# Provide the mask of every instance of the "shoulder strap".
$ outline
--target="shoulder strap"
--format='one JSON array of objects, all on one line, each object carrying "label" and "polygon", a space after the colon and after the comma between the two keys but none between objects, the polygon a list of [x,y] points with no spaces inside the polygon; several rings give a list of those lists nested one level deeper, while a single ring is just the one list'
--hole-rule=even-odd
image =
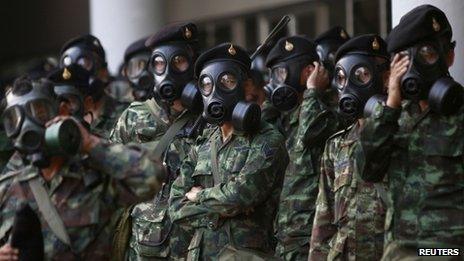
[{"label": "shoulder strap", "polygon": [[374,183],[374,185],[380,197],[381,201],[382,201],[385,208],[386,208],[388,203],[387,198],[387,193],[382,183],[381,182],[379,183]]},{"label": "shoulder strap", "polygon": [[161,119],[160,118],[158,112],[161,109],[154,99],[155,98],[150,98],[152,99],[147,99],[144,103],[147,105],[150,112],[156,122],[161,125],[165,125],[169,124]]},{"label": "shoulder strap", "polygon": [[189,118],[190,113],[185,113],[170,126],[166,132],[161,138],[157,144],[155,148],[153,153],[156,158],[160,159],[162,154],[167,148],[171,142],[172,140],[182,127],[186,124],[190,117]]},{"label": "shoulder strap", "polygon": [[39,210],[47,223],[49,227],[56,236],[64,243],[69,246],[71,246],[71,242],[68,234],[66,230],[63,222],[51,200],[46,190],[38,178],[34,178],[30,180],[29,179],[28,183],[31,189],[33,195],[38,206]]},{"label": "shoulder strap", "polygon": [[220,183],[219,171],[218,158],[218,154],[216,140],[218,135],[216,134],[215,134],[211,136],[213,138],[210,140],[211,154],[211,166],[212,174],[214,182],[214,185],[216,185]]}]

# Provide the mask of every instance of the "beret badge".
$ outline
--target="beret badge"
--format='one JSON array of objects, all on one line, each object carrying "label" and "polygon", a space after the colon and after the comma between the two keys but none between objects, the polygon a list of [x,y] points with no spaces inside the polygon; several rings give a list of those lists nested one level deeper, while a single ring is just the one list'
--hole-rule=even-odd
[{"label": "beret badge", "polygon": [[72,77],[70,76],[72,76],[70,71],[66,68],[65,68],[62,74],[63,79],[68,80]]},{"label": "beret badge", "polygon": [[441,27],[440,25],[434,17],[433,16],[432,21],[433,30],[436,32],[440,31]]},{"label": "beret badge", "polygon": [[231,44],[228,50],[228,53],[231,55],[235,55],[236,53],[236,51],[232,44]]},{"label": "beret badge", "polygon": [[285,42],[285,47],[284,47],[286,51],[290,51],[289,52],[293,50],[294,49],[294,45],[288,41]]},{"label": "beret badge", "polygon": [[342,29],[340,32],[340,37],[344,39],[348,38],[347,37],[347,35],[345,31],[345,30]]},{"label": "beret badge", "polygon": [[186,39],[190,39],[192,35],[192,33],[189,29],[188,27],[185,27],[184,35]]},{"label": "beret badge", "polygon": [[378,50],[380,49],[380,45],[377,39],[378,38],[374,38],[373,42],[372,43],[372,49],[374,50]]}]

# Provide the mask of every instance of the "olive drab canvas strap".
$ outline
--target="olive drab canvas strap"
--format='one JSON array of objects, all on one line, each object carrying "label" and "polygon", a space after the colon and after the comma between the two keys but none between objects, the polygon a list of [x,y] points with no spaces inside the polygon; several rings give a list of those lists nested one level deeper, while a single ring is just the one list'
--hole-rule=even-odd
[{"label": "olive drab canvas strap", "polygon": [[41,182],[38,178],[34,178],[30,180],[29,179],[28,183],[39,209],[39,210],[47,223],[50,229],[57,237],[61,241],[67,245],[71,247],[71,242],[63,222],[49,196],[45,188]]},{"label": "olive drab canvas strap", "polygon": [[157,144],[154,150],[153,154],[155,158],[160,159],[163,153],[168,147],[172,140],[179,131],[183,128],[190,118],[190,114],[189,113],[185,113],[170,126],[166,132],[161,138]]},{"label": "olive drab canvas strap", "polygon": [[211,167],[214,184],[215,185],[219,184],[220,182],[219,170],[218,159],[217,141],[218,135],[216,134],[211,137],[213,137],[210,143],[211,145]]}]

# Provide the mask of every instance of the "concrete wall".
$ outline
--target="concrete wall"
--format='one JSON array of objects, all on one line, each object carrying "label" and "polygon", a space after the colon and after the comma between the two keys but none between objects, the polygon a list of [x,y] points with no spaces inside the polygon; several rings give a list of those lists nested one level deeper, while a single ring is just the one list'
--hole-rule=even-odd
[{"label": "concrete wall", "polygon": [[100,39],[102,44],[106,51],[109,68],[112,73],[116,73],[118,67],[122,62],[124,51],[131,43],[158,30],[164,24],[165,18],[164,3],[168,1],[158,0],[90,0],[90,22],[91,32]]},{"label": "concrete wall", "polygon": [[450,73],[456,80],[462,84],[464,84],[464,1],[462,0],[392,0],[392,25],[393,27],[397,25],[402,15],[403,15],[415,7],[424,4],[431,4],[443,10],[450,22],[453,30],[453,38],[457,43],[455,50],[455,63],[450,69]]}]

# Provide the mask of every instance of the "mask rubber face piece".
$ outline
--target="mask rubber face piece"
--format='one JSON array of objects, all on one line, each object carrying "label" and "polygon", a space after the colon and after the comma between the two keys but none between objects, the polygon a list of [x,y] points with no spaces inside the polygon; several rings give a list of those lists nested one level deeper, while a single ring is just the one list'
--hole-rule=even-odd
[{"label": "mask rubber face piece", "polygon": [[76,64],[95,75],[97,71],[103,67],[104,61],[101,61],[101,58],[95,53],[89,50],[83,49],[77,46],[75,46],[68,49],[61,55],[60,62],[60,67],[64,68],[69,66],[72,64]]},{"label": "mask rubber face piece", "polygon": [[237,63],[230,61],[218,61],[207,64],[200,73],[199,81],[198,85],[203,99],[203,116],[210,124],[221,125],[227,121],[231,121],[236,131],[241,132],[248,132],[256,130],[259,126],[260,122],[260,109],[258,105],[254,103],[249,103],[244,101],[244,86],[245,82],[248,78],[245,72]]},{"label": "mask rubber face piece", "polygon": [[181,43],[172,43],[174,44],[160,46],[155,48],[150,59],[150,63],[149,67],[154,76],[154,88],[155,96],[168,103],[180,98],[184,87],[188,83],[193,79],[194,68],[193,64],[195,59],[193,50],[187,44]]},{"label": "mask rubber face piece", "polygon": [[401,81],[403,98],[404,97],[411,100],[423,100],[427,99],[428,93],[433,84],[437,79],[448,75],[448,70],[443,55],[443,51],[439,44],[432,42],[423,42],[425,43],[420,43],[404,51],[400,52],[400,56],[408,55],[410,58],[410,65],[407,71]]},{"label": "mask rubber face piece", "polygon": [[275,64],[271,69],[271,80],[265,87],[266,96],[275,108],[283,112],[291,111],[298,106],[299,102],[298,98],[300,93],[304,92],[305,86],[301,84],[301,72],[309,63],[309,58],[304,56],[287,61]]},{"label": "mask rubber face piece", "polygon": [[383,74],[388,67],[388,61],[385,59],[385,63],[379,64],[374,57],[361,54],[348,54],[341,58],[337,63],[335,67],[335,72],[333,82],[333,86],[338,89],[340,95],[339,102],[339,109],[340,113],[351,119],[356,119],[362,117],[365,105],[371,96],[383,93]]},{"label": "mask rubber face piece", "polygon": [[149,70],[150,53],[139,53],[130,58],[126,64],[125,69],[125,74],[130,83],[133,90],[133,94],[136,100],[143,101],[152,97],[153,97],[154,76]]}]

